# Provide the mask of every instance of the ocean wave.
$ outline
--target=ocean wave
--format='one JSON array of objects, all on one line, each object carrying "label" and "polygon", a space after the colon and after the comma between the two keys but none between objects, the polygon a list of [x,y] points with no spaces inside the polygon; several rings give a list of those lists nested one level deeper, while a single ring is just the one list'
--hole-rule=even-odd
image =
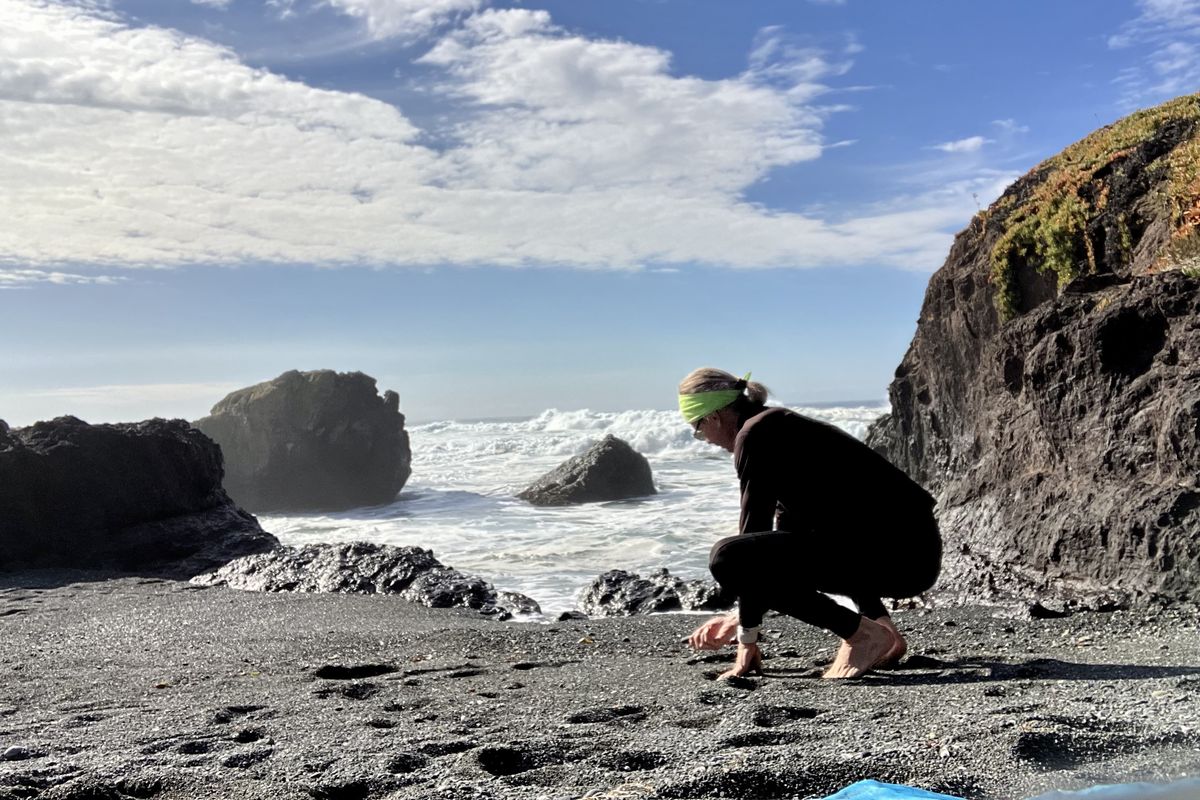
[{"label": "ocean wave", "polygon": [[[568,456],[577,454],[605,435],[612,434],[624,440],[641,454],[673,456],[701,455],[711,450],[711,445],[693,439],[691,430],[676,411],[640,410],[617,412],[548,409],[533,417],[522,420],[471,421],[467,422],[439,421],[410,427],[410,434],[433,452],[479,455],[511,455]],[[824,408],[798,406],[792,407],[800,413],[833,424],[863,440],[870,425],[889,409],[886,405]]]}]

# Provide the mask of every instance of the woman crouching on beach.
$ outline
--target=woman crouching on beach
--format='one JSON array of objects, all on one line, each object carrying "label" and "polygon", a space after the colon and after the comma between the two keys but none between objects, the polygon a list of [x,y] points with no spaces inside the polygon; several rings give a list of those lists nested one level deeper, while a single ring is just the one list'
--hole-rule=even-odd
[{"label": "woman crouching on beach", "polygon": [[[824,678],[850,678],[899,661],[908,647],[879,598],[916,596],[932,587],[940,570],[941,540],[933,514],[934,498],[866,444],[834,427],[781,407],[766,407],[768,391],[762,384],[717,369],[703,368],[690,373],[679,385],[679,408],[697,437],[732,452],[741,489],[739,535],[717,541],[711,551],[710,568],[715,581],[738,598],[737,612],[705,622],[688,639],[693,649],[714,650],[738,640],[736,664],[722,678],[762,672],[759,633],[765,611],[774,610],[835,633],[843,642]],[[831,599],[828,594],[848,596],[858,609],[857,613]]]}]

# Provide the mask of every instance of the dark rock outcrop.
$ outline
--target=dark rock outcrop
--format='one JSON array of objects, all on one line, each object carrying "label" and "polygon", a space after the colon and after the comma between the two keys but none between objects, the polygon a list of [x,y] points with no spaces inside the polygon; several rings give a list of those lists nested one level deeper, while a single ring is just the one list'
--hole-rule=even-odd
[{"label": "dark rock outcrop", "polygon": [[1017,591],[1142,597],[1200,599],[1200,209],[1200,96],[1188,96],[1106,127],[1023,176],[958,236],[945,264],[930,280],[916,334],[890,388],[892,412],[873,426],[867,441],[936,493],[947,550],[947,575],[978,596]]},{"label": "dark rock outcrop", "polygon": [[648,461],[623,440],[609,434],[582,454],[570,459],[537,480],[516,496],[535,505],[552,506],[627,499],[656,494]]},{"label": "dark rock outcrop", "polygon": [[106,569],[183,578],[213,568],[236,557],[277,547],[276,538],[261,530],[255,518],[235,506],[221,487],[222,469],[220,450],[210,439],[181,420],[156,420],[120,425],[91,425],[69,416],[19,429],[0,426],[0,570],[31,568]]},{"label": "dark rock outcrop", "polygon": [[237,503],[254,512],[337,510],[392,502],[411,474],[411,452],[397,393],[390,391],[378,396],[375,379],[362,373],[340,373],[326,370],[310,372],[288,371],[273,380],[233,392],[214,406],[210,415],[194,424],[221,445],[226,465],[225,488]]},{"label": "dark rock outcrop", "polygon": [[670,575],[666,568],[654,571],[648,578],[623,570],[612,570],[595,578],[580,597],[580,608],[587,614],[593,616],[622,616],[684,610],[722,610],[732,607],[734,598],[723,594],[715,583],[697,580],[687,581]]},{"label": "dark rock outcrop", "polygon": [[268,592],[318,592],[364,594],[397,594],[410,601],[436,608],[463,607],[505,619],[515,614],[536,614],[541,612],[536,602],[524,595],[513,592],[498,592],[489,582],[442,565],[429,550],[411,546],[401,547],[363,542],[343,544],[314,544],[298,548],[286,547],[232,561],[211,574],[198,576],[192,581],[202,585],[220,585],[244,590]]}]

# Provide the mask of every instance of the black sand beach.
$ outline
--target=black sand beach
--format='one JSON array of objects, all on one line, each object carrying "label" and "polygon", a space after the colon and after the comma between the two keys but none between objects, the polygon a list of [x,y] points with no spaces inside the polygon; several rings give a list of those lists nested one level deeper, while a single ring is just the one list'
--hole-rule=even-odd
[{"label": "black sand beach", "polygon": [[1025,798],[1047,790],[1133,780],[1167,781],[1200,774],[1200,639],[1195,611],[1145,610],[1078,614],[1062,619],[1025,619],[992,607],[898,612],[897,622],[910,636],[910,655],[903,668],[841,683],[819,680],[820,666],[832,656],[832,640],[785,617],[768,618],[767,678],[715,682],[732,655],[693,655],[681,641],[701,618],[687,614],[541,624],[499,623],[461,612],[433,610],[387,596],[259,594],[152,579],[91,580],[85,573],[0,575],[0,798],[557,798],[820,797],[867,777],[973,798]]}]

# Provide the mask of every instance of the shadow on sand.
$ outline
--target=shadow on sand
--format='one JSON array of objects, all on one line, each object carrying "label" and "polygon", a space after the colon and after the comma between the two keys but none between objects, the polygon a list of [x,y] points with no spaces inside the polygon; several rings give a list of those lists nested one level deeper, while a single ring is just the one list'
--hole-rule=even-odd
[{"label": "shadow on sand", "polygon": [[[877,671],[853,680],[891,685],[933,685],[957,683],[980,683],[1025,680],[1079,681],[1146,680],[1200,675],[1200,666],[1186,666],[1130,664],[1096,664],[1069,662],[1051,658],[1038,658],[1017,662],[981,657],[942,660],[926,656],[914,656],[904,661],[897,669]],[[780,669],[767,669],[767,677],[791,679],[819,677],[821,671],[812,668]]]}]

